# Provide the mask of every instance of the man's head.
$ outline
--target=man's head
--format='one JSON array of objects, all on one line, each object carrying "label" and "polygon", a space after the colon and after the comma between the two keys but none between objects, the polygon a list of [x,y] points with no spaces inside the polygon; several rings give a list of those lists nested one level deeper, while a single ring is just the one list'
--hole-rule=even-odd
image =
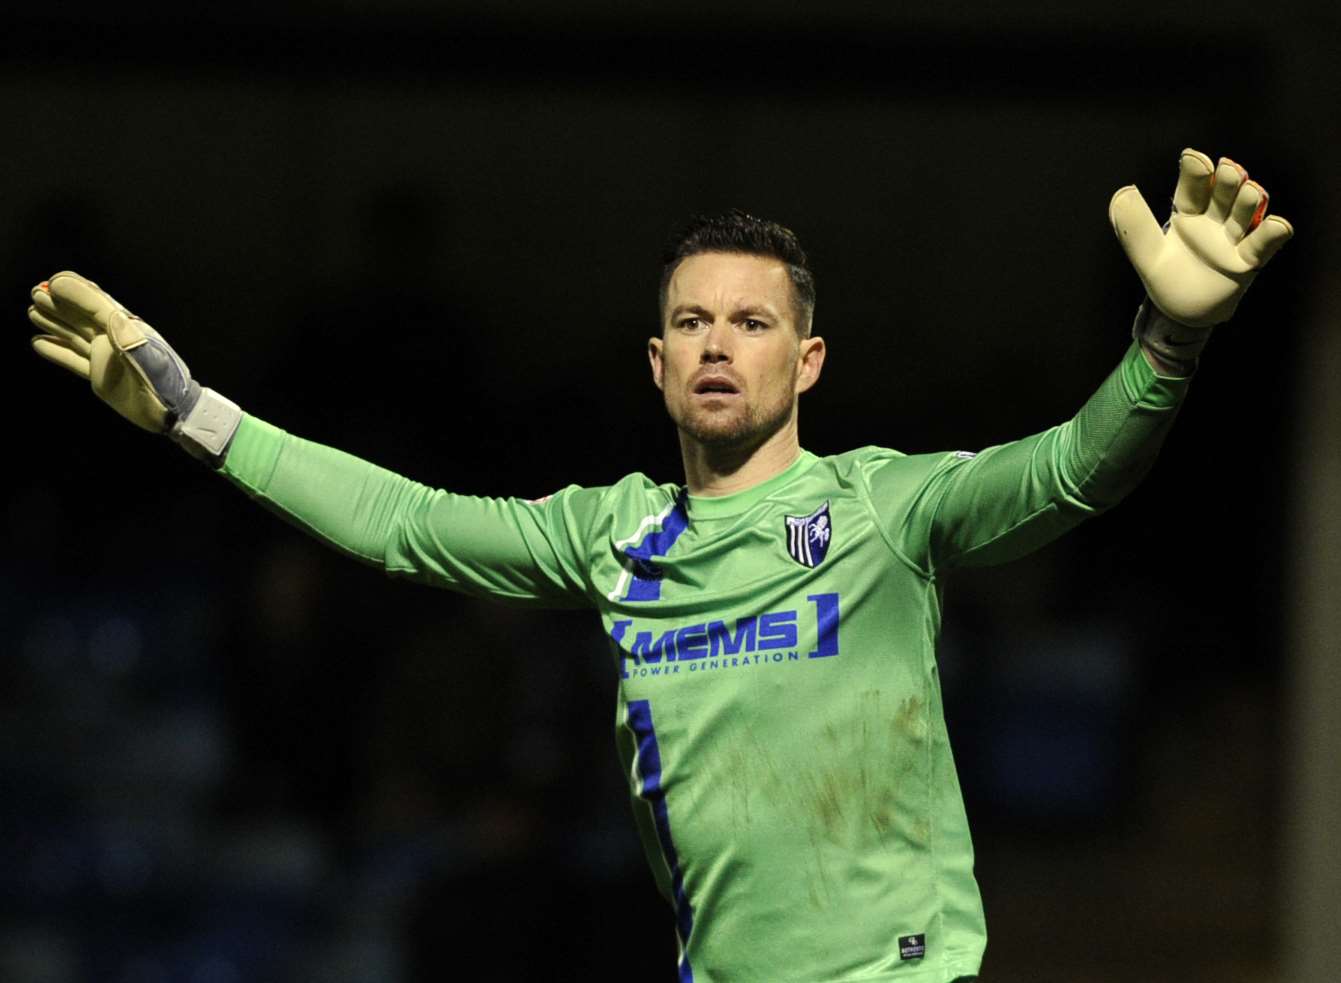
[{"label": "man's head", "polygon": [[[817,380],[825,352],[823,339],[809,335],[814,286],[794,236],[784,228],[736,212],[721,219],[699,221],[681,241],[683,253],[668,260],[663,274],[660,336],[649,339],[649,356],[655,384],[663,391],[666,407],[684,439],[707,449],[748,454],[786,429],[781,439],[795,440],[797,397]],[[771,237],[787,255],[755,248]]]},{"label": "man's head", "polygon": [[682,261],[691,256],[707,252],[737,253],[773,258],[785,265],[791,283],[794,323],[801,337],[807,337],[811,332],[816,295],[814,277],[807,265],[807,258],[795,234],[780,224],[753,216],[739,209],[732,209],[724,214],[713,216],[694,216],[668,244],[663,257],[659,296],[659,305],[664,327],[669,285],[675,271]]}]

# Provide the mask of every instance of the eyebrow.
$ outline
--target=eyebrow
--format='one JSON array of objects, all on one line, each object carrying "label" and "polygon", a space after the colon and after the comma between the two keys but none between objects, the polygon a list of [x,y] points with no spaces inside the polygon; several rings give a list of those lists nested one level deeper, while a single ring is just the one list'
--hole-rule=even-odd
[{"label": "eyebrow", "polygon": [[669,312],[668,317],[673,321],[685,314],[691,314],[702,316],[711,317],[711,313],[706,309],[698,305],[679,304]]},{"label": "eyebrow", "polygon": [[[768,306],[758,305],[747,305],[731,311],[730,317],[734,319],[757,316],[775,321],[780,320],[780,315]],[[668,316],[673,321],[683,315],[688,314],[711,318],[713,313],[700,305],[690,304],[680,304],[671,310]]]},{"label": "eyebrow", "polygon": [[732,316],[736,318],[749,317],[757,316],[774,321],[780,320],[780,314],[768,306],[753,305],[740,308],[732,312]]}]

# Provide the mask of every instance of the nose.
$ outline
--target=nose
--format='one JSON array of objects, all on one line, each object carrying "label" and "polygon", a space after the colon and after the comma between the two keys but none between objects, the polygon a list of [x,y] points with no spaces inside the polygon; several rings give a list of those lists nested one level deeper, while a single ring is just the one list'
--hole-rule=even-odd
[{"label": "nose", "polygon": [[731,359],[730,350],[730,327],[719,322],[711,327],[706,336],[704,346],[701,355],[701,362],[705,364],[729,363]]}]

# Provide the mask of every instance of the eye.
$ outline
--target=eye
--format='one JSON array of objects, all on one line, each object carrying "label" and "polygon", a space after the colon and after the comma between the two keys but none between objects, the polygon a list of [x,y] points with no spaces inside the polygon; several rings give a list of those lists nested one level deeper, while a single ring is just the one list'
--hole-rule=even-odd
[{"label": "eye", "polygon": [[681,330],[695,330],[699,328],[701,324],[701,318],[694,316],[691,316],[680,319],[677,325]]},{"label": "eye", "polygon": [[742,322],[745,329],[749,332],[756,332],[763,331],[769,327],[766,323],[756,319],[748,318]]}]

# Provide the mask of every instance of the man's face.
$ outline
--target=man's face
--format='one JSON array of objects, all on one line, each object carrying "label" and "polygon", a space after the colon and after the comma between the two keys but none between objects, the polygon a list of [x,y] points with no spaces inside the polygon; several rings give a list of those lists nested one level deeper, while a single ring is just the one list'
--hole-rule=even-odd
[{"label": "man's face", "polygon": [[819,338],[799,338],[791,282],[785,265],[777,259],[737,253],[702,253],[685,258],[671,275],[663,318],[663,337],[649,339],[649,355],[654,381],[663,392],[669,414],[683,434],[708,447],[750,449],[794,421],[797,396],[814,383],[823,360],[824,344]]}]

